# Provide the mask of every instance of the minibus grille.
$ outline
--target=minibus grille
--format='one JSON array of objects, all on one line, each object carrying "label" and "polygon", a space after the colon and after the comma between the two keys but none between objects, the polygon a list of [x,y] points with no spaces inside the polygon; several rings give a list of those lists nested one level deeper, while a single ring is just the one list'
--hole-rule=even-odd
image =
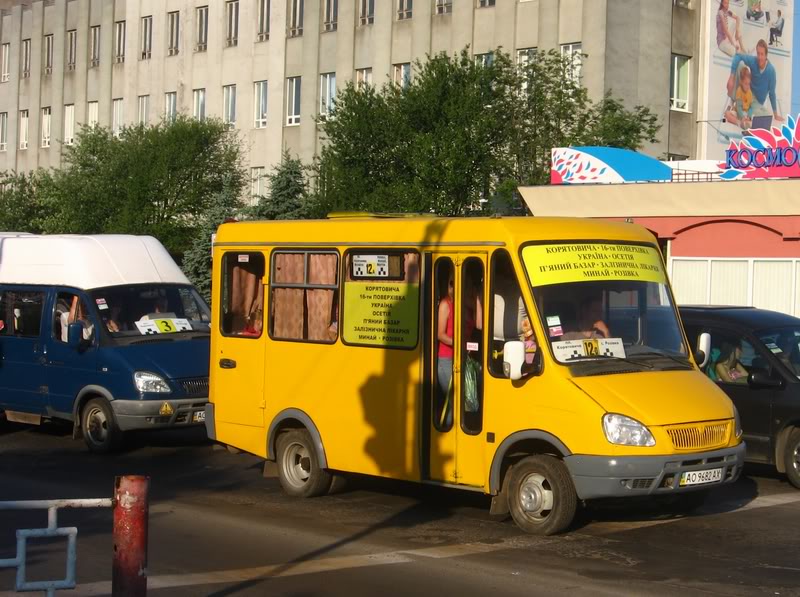
[{"label": "minibus grille", "polygon": [[718,422],[699,423],[667,427],[666,431],[676,449],[686,450],[693,449],[708,449],[725,446],[728,443],[731,423],[730,421],[716,421]]},{"label": "minibus grille", "polygon": [[185,394],[188,396],[201,396],[205,397],[208,396],[209,386],[209,382],[208,377],[200,377],[196,378],[189,378],[180,380],[181,385]]}]

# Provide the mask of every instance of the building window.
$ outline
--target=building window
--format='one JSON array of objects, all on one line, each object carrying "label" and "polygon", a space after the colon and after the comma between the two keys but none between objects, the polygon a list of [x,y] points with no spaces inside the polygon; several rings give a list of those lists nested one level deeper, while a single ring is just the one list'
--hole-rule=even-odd
[{"label": "building window", "polygon": [[51,75],[53,70],[54,44],[54,38],[52,34],[44,35],[44,75]]},{"label": "building window", "polygon": [[177,117],[177,92],[166,92],[165,95],[165,120],[168,122],[174,122]]},{"label": "building window", "polygon": [[99,66],[100,62],[100,53],[101,49],[100,42],[100,25],[96,26],[92,26],[90,30],[90,68]]},{"label": "building window", "polygon": [[195,52],[203,52],[207,51],[208,31],[208,6],[201,6],[196,9],[196,24],[197,22]]},{"label": "building window", "polygon": [[582,45],[579,43],[573,43],[571,44],[565,44],[561,45],[561,54],[564,59],[565,57],[566,75],[575,83],[579,83],[581,77],[582,63]]},{"label": "building window", "polygon": [[0,115],[0,152],[7,151],[8,121],[8,113],[3,111]]},{"label": "building window", "polygon": [[22,41],[22,78],[30,78],[31,58],[31,39],[26,39]]},{"label": "building window", "polygon": [[296,125],[300,124],[301,118],[301,77],[291,77],[287,79],[287,100],[287,110],[286,125]]},{"label": "building window", "polygon": [[126,21],[117,21],[115,25],[114,54],[114,63],[124,63],[125,57],[126,27]]},{"label": "building window", "polygon": [[0,82],[5,82],[9,81],[10,75],[10,43],[4,43],[0,48]]},{"label": "building window", "polygon": [[193,90],[193,114],[194,118],[201,121],[205,120],[205,89],[203,88]]},{"label": "building window", "polygon": [[91,127],[96,126],[99,122],[99,101],[89,101],[88,104],[88,113],[87,124]]},{"label": "building window", "polygon": [[334,251],[301,251],[277,250],[272,253],[271,274],[269,278],[271,302],[270,334],[273,339],[329,343],[335,342],[338,336],[339,274],[339,255]]},{"label": "building window", "polygon": [[257,41],[259,42],[269,40],[270,26],[271,4],[271,0],[258,0],[258,18]]},{"label": "building window", "polygon": [[325,0],[324,11],[324,31],[333,31],[337,30],[338,16],[338,0]]},{"label": "building window", "polygon": [[670,106],[671,110],[685,111],[689,111],[689,57],[673,54],[671,63]]},{"label": "building window", "polygon": [[74,141],[74,131],[75,113],[73,104],[69,104],[64,106],[64,130],[63,145],[73,145]]},{"label": "building window", "polygon": [[113,100],[112,134],[116,137],[119,138],[121,134],[124,123],[123,103],[123,99],[119,98]]},{"label": "building window", "polygon": [[530,63],[535,55],[537,49],[532,47],[530,48],[526,48],[518,49],[516,53],[517,65],[524,66]]},{"label": "building window", "polygon": [[235,124],[236,120],[236,85],[227,85],[223,87],[223,122],[232,128]]},{"label": "building window", "polygon": [[405,88],[410,84],[411,74],[411,63],[401,63],[393,65],[393,80],[394,84],[399,85]]},{"label": "building window", "polygon": [[255,128],[265,128],[267,123],[267,94],[268,86],[267,81],[257,81],[254,85],[255,125],[254,123]]},{"label": "building window", "polygon": [[485,68],[491,66],[493,63],[493,55],[492,51],[487,53],[475,54],[475,61],[477,65]]},{"label": "building window", "polygon": [[21,110],[19,116],[19,150],[26,150],[28,147],[29,119],[29,114],[28,110]]},{"label": "building window", "polygon": [[290,0],[290,9],[289,18],[288,37],[294,37],[301,36],[303,32],[304,0]]},{"label": "building window", "polygon": [[168,12],[168,29],[169,33],[168,46],[168,55],[173,56],[179,54],[180,30],[180,14],[178,11]]},{"label": "building window", "polygon": [[140,60],[147,60],[151,58],[152,52],[152,16],[146,16],[141,19],[141,47]]},{"label": "building window", "polygon": [[372,68],[363,68],[359,69],[356,69],[356,85],[359,86],[372,85]]},{"label": "building window", "polygon": [[238,46],[239,0],[228,0],[226,3],[226,47]]},{"label": "building window", "polygon": [[143,125],[147,125],[149,121],[149,105],[150,95],[138,95],[137,120],[138,124]]},{"label": "building window", "polygon": [[51,119],[52,113],[50,107],[42,107],[41,128],[41,148],[49,148],[51,143]]},{"label": "building window", "polygon": [[488,7],[495,6],[495,0],[478,0],[478,7]]},{"label": "building window", "polygon": [[325,73],[320,75],[320,116],[323,120],[328,118],[334,106],[336,91],[336,77],[335,73]]},{"label": "building window", "polygon": [[413,0],[397,0],[398,4],[398,9],[397,16],[398,20],[403,20],[412,18],[413,4]]},{"label": "building window", "polygon": [[359,0],[359,21],[361,25],[374,24],[374,0]]},{"label": "building window", "polygon": [[67,71],[74,71],[76,66],[77,50],[77,30],[71,30],[67,32],[67,63],[66,65]]},{"label": "building window", "polygon": [[259,197],[264,196],[266,183],[265,171],[265,167],[253,167],[251,170],[251,197],[255,202]]},{"label": "building window", "polygon": [[452,13],[452,0],[436,0],[435,14],[439,15],[448,14]]}]

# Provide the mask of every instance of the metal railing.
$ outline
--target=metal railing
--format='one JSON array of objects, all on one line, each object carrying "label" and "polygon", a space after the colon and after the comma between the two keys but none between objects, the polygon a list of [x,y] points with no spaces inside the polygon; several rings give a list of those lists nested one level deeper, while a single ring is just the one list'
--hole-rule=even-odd
[{"label": "metal railing", "polygon": [[[9,559],[0,559],[0,568],[17,568],[15,590],[21,592],[44,591],[48,597],[54,596],[57,589],[74,589],[76,585],[76,557],[77,527],[58,527],[57,517],[59,508],[103,508],[112,507],[114,503],[113,498],[99,498],[97,499],[75,499],[12,501],[0,502],[0,511],[43,509],[48,510],[48,524],[46,528],[20,529],[16,530],[16,557]],[[66,577],[61,580],[36,581],[30,582],[26,580],[27,561],[27,539],[32,538],[51,538],[54,537],[67,537]]]}]

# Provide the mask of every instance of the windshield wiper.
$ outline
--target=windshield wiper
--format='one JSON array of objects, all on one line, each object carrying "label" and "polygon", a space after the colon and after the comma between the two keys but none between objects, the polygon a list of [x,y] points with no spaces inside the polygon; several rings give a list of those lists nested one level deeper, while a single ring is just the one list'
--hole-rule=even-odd
[{"label": "windshield wiper", "polygon": [[652,351],[637,353],[630,356],[639,356],[656,357],[665,358],[673,361],[679,364],[684,368],[690,369],[692,368],[690,362],[688,361],[688,357],[680,358],[669,354]]},{"label": "windshield wiper", "polygon": [[628,358],[611,355],[596,355],[592,356],[584,355],[578,355],[578,356],[564,363],[571,364],[577,362],[586,362],[589,360],[593,361],[606,360],[614,360],[652,369],[654,366],[648,363],[640,361],[632,360]]}]

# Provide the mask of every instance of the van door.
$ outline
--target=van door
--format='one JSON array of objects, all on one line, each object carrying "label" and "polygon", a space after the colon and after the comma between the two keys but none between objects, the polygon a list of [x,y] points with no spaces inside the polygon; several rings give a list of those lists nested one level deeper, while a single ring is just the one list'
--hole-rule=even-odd
[{"label": "van door", "polygon": [[[48,307],[43,337],[45,346],[48,396],[48,403],[51,413],[65,419],[72,419],[73,402],[81,388],[91,384],[98,384],[97,359],[97,349],[99,337],[101,332],[86,297],[73,290],[59,290],[52,305]],[[85,343],[78,348],[70,347],[67,343],[67,328],[70,310],[74,304],[75,321],[85,321]]]},{"label": "van door", "polygon": [[484,278],[486,255],[481,253],[433,254],[433,283],[429,286],[433,294],[430,302],[432,313],[426,319],[431,327],[431,379],[429,385],[431,389],[427,419],[430,434],[428,471],[430,480],[481,487],[485,484],[484,449],[481,435],[483,420],[483,389],[485,333],[484,319],[485,313]]},{"label": "van door", "polygon": [[0,331],[0,394],[2,401],[1,406],[6,409],[38,414],[44,414],[46,405],[46,388],[44,384],[44,347],[41,336],[44,307],[47,300],[46,290],[33,288],[5,288],[0,293],[0,320],[2,324]]},{"label": "van door", "polygon": [[258,427],[264,427],[264,379],[265,371],[264,290],[265,258],[261,252],[241,251],[227,251],[221,259],[220,312],[219,320],[220,334],[216,335],[211,360],[211,372],[212,394],[215,398],[214,416],[218,421]]}]

